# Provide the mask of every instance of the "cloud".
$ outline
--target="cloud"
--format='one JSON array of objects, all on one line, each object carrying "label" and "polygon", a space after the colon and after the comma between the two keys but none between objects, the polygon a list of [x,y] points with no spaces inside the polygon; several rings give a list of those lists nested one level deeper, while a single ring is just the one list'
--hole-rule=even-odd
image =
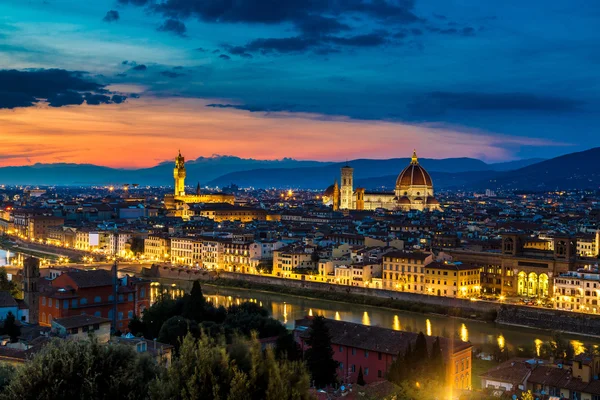
[{"label": "cloud", "polygon": [[230,60],[232,58],[229,56],[224,54],[220,54],[222,55],[219,55],[219,58],[226,60]]},{"label": "cloud", "polygon": [[566,112],[577,110],[583,103],[580,101],[562,97],[547,96],[525,93],[489,93],[467,92],[432,92],[418,99],[409,106],[410,110],[417,114],[426,115],[435,115],[442,114],[450,110],[489,111],[512,111],[516,110],[527,111]]},{"label": "cloud", "polygon": [[295,24],[301,32],[311,34],[326,34],[337,33],[349,27],[338,20],[340,16],[358,14],[393,23],[411,23],[423,20],[414,14],[414,0],[251,0],[222,1],[218,0],[166,0],[159,2],[151,0],[117,0],[121,5],[146,6],[150,11],[162,14],[169,18],[178,18],[183,19],[192,17],[204,22],[218,23],[278,24],[287,22]]},{"label": "cloud", "polygon": [[226,103],[212,103],[205,106],[207,107],[225,109],[233,109],[252,112],[286,112],[293,111],[295,107],[293,105],[283,104],[274,104],[266,106],[260,105],[254,105],[244,104],[242,105]]},{"label": "cloud", "polygon": [[253,51],[260,51],[264,53],[274,52],[285,53],[305,51],[315,46],[320,42],[317,39],[298,36],[294,37],[284,38],[272,38],[256,39],[250,42],[244,47],[246,51],[252,52]]},{"label": "cloud", "polygon": [[306,35],[315,36],[326,34],[334,34],[351,30],[351,27],[335,18],[328,17],[317,15],[311,15],[308,17],[300,20],[296,22],[296,27]]},{"label": "cloud", "polygon": [[125,96],[113,99],[113,92],[108,91],[103,85],[90,80],[86,73],[56,69],[36,69],[34,70],[0,70],[0,108],[9,109],[23,107],[30,107],[42,101],[46,101],[50,107],[59,107],[69,105],[81,105],[84,101],[91,105],[101,104],[120,103],[125,100]]},{"label": "cloud", "polygon": [[135,65],[132,69],[132,70],[139,71],[145,71],[147,70],[147,66],[145,64],[141,64],[139,65]]},{"label": "cloud", "polygon": [[171,71],[163,71],[159,73],[163,76],[171,78],[177,78],[185,75],[185,74],[173,72]]},{"label": "cloud", "polygon": [[265,54],[274,52],[281,53],[291,53],[302,52],[312,50],[319,54],[327,54],[340,51],[329,46],[334,45],[352,47],[373,47],[385,44],[388,33],[384,31],[380,31],[367,34],[343,37],[335,36],[321,36],[317,37],[307,36],[299,36],[283,38],[268,38],[256,39],[243,46],[230,47],[230,53],[233,49],[236,53],[249,53],[259,51]]},{"label": "cloud", "polygon": [[170,32],[177,35],[181,36],[185,36],[187,29],[184,23],[177,19],[170,18],[163,22],[163,24],[156,29],[159,31],[166,32]]},{"label": "cloud", "polygon": [[120,18],[119,12],[115,10],[109,10],[103,19],[103,21],[108,22],[114,22],[119,20]]},{"label": "cloud", "polygon": [[151,3],[151,0],[117,0],[117,1],[119,4],[128,5],[140,6],[144,6]]},{"label": "cloud", "polygon": [[346,46],[367,47],[378,46],[385,43],[387,35],[388,36],[387,32],[373,32],[375,33],[345,37],[333,37],[331,36],[324,39],[324,41]]}]

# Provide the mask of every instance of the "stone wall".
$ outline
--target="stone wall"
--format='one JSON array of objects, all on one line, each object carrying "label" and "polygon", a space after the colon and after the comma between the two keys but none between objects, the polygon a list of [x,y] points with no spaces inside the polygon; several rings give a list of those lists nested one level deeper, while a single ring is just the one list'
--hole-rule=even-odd
[{"label": "stone wall", "polygon": [[574,333],[578,334],[600,336],[600,316],[550,309],[545,309],[523,306],[504,305],[498,310],[497,323],[523,326]]}]

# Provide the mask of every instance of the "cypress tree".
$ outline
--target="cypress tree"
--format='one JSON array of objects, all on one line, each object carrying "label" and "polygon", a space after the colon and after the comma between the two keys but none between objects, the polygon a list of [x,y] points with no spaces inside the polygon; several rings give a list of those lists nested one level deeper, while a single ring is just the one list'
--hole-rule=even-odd
[{"label": "cypress tree", "polygon": [[192,289],[189,296],[185,299],[185,303],[183,309],[183,316],[188,319],[193,320],[197,322],[202,322],[206,303],[205,299],[202,292],[200,284],[198,280],[193,282]]},{"label": "cypress tree", "polygon": [[358,375],[356,383],[361,386],[363,386],[365,385],[365,381],[364,380],[362,366],[360,366]]},{"label": "cypress tree", "polygon": [[316,316],[313,320],[309,333],[307,343],[310,347],[306,352],[306,360],[307,366],[311,374],[312,379],[317,387],[323,387],[335,383],[338,364],[333,358],[334,352],[331,345],[331,336],[327,327],[323,316]]},{"label": "cypress tree", "polygon": [[445,382],[446,369],[443,355],[441,347],[440,338],[437,336],[433,343],[432,347],[432,351],[430,357],[430,370],[432,374],[432,379],[442,384]]}]

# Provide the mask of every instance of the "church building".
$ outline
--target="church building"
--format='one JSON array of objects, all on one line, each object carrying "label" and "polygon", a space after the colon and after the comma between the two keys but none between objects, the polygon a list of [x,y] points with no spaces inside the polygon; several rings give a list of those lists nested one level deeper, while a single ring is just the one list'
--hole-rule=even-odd
[{"label": "church building", "polygon": [[420,165],[415,151],[409,164],[399,175],[396,181],[394,192],[371,192],[361,188],[354,189],[353,178],[353,168],[344,165],[341,170],[341,182],[339,186],[337,181],[323,193],[323,202],[332,206],[334,210],[375,210],[379,208],[390,210],[398,210],[441,211],[440,203],[435,199],[432,180],[427,171]]}]

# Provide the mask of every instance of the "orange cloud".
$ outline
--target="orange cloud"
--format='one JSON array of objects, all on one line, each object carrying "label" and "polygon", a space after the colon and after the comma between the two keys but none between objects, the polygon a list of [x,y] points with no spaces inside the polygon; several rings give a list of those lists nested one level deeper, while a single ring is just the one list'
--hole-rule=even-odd
[{"label": "orange cloud", "polygon": [[266,159],[287,157],[318,160],[341,160],[357,158],[379,158],[408,157],[415,147],[421,157],[439,158],[454,157],[483,157],[489,160],[502,160],[512,157],[505,146],[540,145],[552,144],[540,140],[490,134],[453,127],[374,121],[360,121],[343,118],[326,118],[318,115],[295,113],[254,113],[232,109],[218,109],[206,107],[209,101],[183,98],[148,98],[131,99],[125,104],[68,106],[59,108],[41,106],[11,110],[0,110],[0,165],[22,165],[39,162],[44,163],[66,162],[85,163],[127,168],[152,166],[163,160],[171,159],[179,148],[188,159],[219,154]]}]

